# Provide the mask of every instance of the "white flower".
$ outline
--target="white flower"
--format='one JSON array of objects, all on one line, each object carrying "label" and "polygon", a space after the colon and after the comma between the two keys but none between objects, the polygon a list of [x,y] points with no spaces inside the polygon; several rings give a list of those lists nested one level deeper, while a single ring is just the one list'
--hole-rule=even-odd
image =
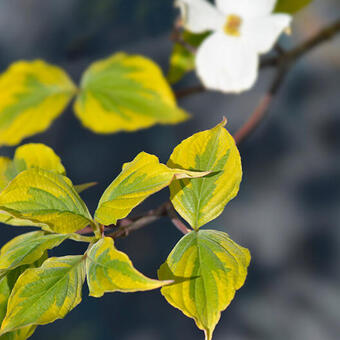
[{"label": "white flower", "polygon": [[259,63],[259,55],[269,52],[284,29],[289,27],[292,16],[284,14],[272,14],[277,0],[215,0],[216,7],[204,0],[177,0],[176,4],[180,7],[185,28],[194,33],[201,33],[207,31],[214,32],[205,39],[198,49],[196,57],[196,67],[197,73],[203,84],[208,88],[225,92],[240,92],[251,88],[257,79]]}]

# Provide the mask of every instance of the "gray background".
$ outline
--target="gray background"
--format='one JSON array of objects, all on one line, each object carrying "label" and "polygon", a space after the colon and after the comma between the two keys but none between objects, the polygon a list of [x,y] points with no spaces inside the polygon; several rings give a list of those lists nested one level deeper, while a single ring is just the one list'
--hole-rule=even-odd
[{"label": "gray background", "polygon": [[[222,216],[213,222],[211,226],[228,232],[234,240],[249,248],[252,254],[252,262],[246,283],[222,317],[215,331],[215,339],[250,340],[284,339],[335,340],[340,337],[340,209],[340,162],[339,158],[340,134],[340,38],[313,52],[297,64],[271,108],[269,116],[261,126],[240,148],[243,161],[244,176],[239,195],[227,207]],[[168,57],[171,50],[170,31],[176,13],[170,0],[102,0],[98,1],[82,0],[1,0],[0,5],[0,70],[5,70],[9,64],[19,59],[41,58],[62,66],[78,81],[82,71],[91,62],[121,50],[147,55],[159,63],[166,71]],[[99,185],[85,193],[83,197],[93,212],[102,192],[119,172],[123,162],[129,161],[141,150],[158,155],[162,161],[166,161],[174,147],[183,139],[198,131],[212,127],[226,114],[229,128],[233,133],[247,118],[265,91],[272,76],[272,70],[262,73],[254,89],[239,96],[227,96],[216,93],[205,93],[181,100],[179,104],[192,113],[192,119],[181,125],[157,127],[135,133],[122,133],[106,136],[96,135],[82,127],[69,109],[44,133],[25,140],[49,144],[60,155],[71,179],[76,183],[98,181]],[[63,320],[38,328],[32,339],[94,340],[99,339],[142,340],[165,339],[202,339],[203,335],[195,327],[193,322],[167,304],[158,291],[130,294],[107,294],[101,299],[89,298],[85,287],[83,302]],[[155,278],[157,268],[164,260],[181,235],[165,218],[123,240],[116,241],[118,248],[127,252],[134,261],[137,268]],[[316,1],[313,6],[299,13],[295,18],[292,37],[284,39],[283,44],[288,47],[309,36],[340,14],[339,0]],[[83,245],[70,241],[50,253],[54,255],[77,254],[84,250]],[[155,207],[169,195],[165,190],[146,201],[139,210]],[[1,225],[1,240],[2,244],[23,230]],[[179,86],[188,86],[198,83],[194,75],[189,75]],[[14,148],[1,148],[0,154],[12,156]]]}]

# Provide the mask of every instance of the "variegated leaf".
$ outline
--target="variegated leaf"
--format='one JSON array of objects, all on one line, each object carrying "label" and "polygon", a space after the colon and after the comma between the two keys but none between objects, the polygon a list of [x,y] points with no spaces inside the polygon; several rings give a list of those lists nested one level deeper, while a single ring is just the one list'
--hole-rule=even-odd
[{"label": "variegated leaf", "polygon": [[160,281],[151,279],[145,276],[134,268],[132,262],[126,254],[116,249],[112,238],[106,237],[95,243],[87,254],[86,262],[87,280],[91,296],[100,297],[106,292],[113,292],[117,291],[122,292],[130,292],[143,291],[155,289],[169,283],[169,281]]},{"label": "variegated leaf", "polygon": [[205,332],[206,340],[211,340],[214,329],[220,318],[221,311],[225,310],[234,297],[235,293],[244,283],[247,274],[247,270],[250,260],[250,255],[248,250],[238,245],[229,238],[227,234],[218,231],[210,230],[202,230],[198,231],[193,231],[183,237],[171,252],[167,260],[160,268],[158,274],[160,280],[175,280],[173,284],[162,287],[161,292],[168,302],[175,307],[179,309],[187,316],[194,319],[197,326]]},{"label": "variegated leaf", "polygon": [[98,207],[95,213],[95,219],[104,225],[115,224],[117,220],[126,217],[134,207],[138,205],[149,196],[169,185],[174,178],[190,178],[201,177],[207,174],[207,172],[200,172],[188,171],[181,169],[170,169],[165,165],[160,163],[156,156],[141,152],[133,161],[124,164],[120,175],[111,183],[102,196],[99,202]]},{"label": "variegated leaf", "polygon": [[73,83],[66,73],[61,69],[57,67],[40,60],[30,62],[20,61],[13,64],[0,76],[0,145],[14,145],[19,143],[23,139],[47,129],[54,119],[61,113],[77,90]]},{"label": "variegated leaf", "polygon": [[47,324],[63,317],[81,302],[81,294],[85,276],[85,272],[83,256],[67,256],[59,258],[51,258],[45,261],[40,268],[34,268],[26,270],[18,279],[13,289],[8,302],[7,312],[0,330],[0,336],[26,326]]},{"label": "variegated leaf", "polygon": [[177,107],[174,95],[159,67],[152,61],[144,57],[135,55],[131,56],[123,53],[118,53],[108,58],[95,62],[85,72],[81,81],[81,89],[74,106],[76,114],[84,126],[98,133],[112,133],[123,130],[130,131],[149,127],[157,123],[166,124],[174,124],[189,118],[184,111]]},{"label": "variegated leaf", "polygon": [[10,183],[0,194],[0,209],[17,218],[30,221],[34,224],[42,227],[47,230],[51,230],[58,233],[68,234],[83,228],[88,225],[93,223],[91,216],[85,204],[79,196],[69,179],[56,173],[43,169],[33,168],[22,172],[13,179]]},{"label": "variegated leaf", "polygon": [[17,267],[20,266],[33,263],[43,256],[44,253],[49,249],[56,247],[69,237],[68,235],[58,234],[47,234],[42,231],[34,231],[17,236],[3,246],[0,251],[0,271],[7,270],[12,270]]},{"label": "variegated leaf", "polygon": [[170,186],[171,200],[176,210],[192,227],[196,229],[212,220],[221,214],[226,204],[235,197],[238,192],[242,176],[241,159],[233,138],[225,128],[226,119],[212,129],[197,133],[180,143],[174,150],[167,164],[170,168],[179,168],[200,171],[210,171],[211,173],[203,178],[174,180]]}]

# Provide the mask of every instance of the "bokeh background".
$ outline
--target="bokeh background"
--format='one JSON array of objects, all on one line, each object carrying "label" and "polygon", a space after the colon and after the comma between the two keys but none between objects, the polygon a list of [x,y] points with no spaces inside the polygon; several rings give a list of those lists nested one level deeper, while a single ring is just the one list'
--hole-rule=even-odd
[{"label": "bokeh background", "polygon": [[[240,148],[243,161],[244,176],[239,195],[226,208],[222,216],[210,225],[227,232],[234,240],[251,250],[252,260],[247,281],[230,306],[223,314],[215,332],[215,340],[279,340],[283,339],[336,340],[340,338],[340,133],[340,37],[311,53],[297,64],[271,108],[269,117]],[[91,62],[121,50],[146,55],[158,62],[166,72],[172,44],[169,37],[176,13],[171,0],[1,0],[0,5],[0,70],[5,70],[9,64],[17,60],[41,58],[64,67],[77,82],[82,72]],[[173,149],[181,140],[200,130],[210,128],[221,120],[222,115],[227,115],[229,128],[233,133],[249,116],[272,79],[272,71],[266,71],[261,76],[254,89],[239,96],[227,96],[216,93],[197,94],[180,101],[180,105],[192,113],[192,119],[181,125],[156,127],[134,133],[122,133],[106,136],[96,135],[81,127],[69,108],[45,133],[29,138],[24,142],[42,142],[54,148],[61,157],[74,184],[98,180],[98,185],[84,193],[83,197],[93,212],[102,192],[119,172],[123,162],[129,161],[141,150],[158,155],[165,162]],[[107,294],[101,299],[89,298],[85,287],[83,302],[63,320],[38,328],[32,339],[92,340],[97,339],[139,340],[174,339],[197,340],[203,337],[192,321],[166,303],[158,291],[129,294]],[[139,270],[154,278],[157,270],[181,235],[165,218],[117,242],[117,247],[127,252]],[[283,43],[287,48],[310,36],[320,28],[337,17],[340,12],[339,0],[315,0],[314,4],[295,16],[292,36],[284,39]],[[70,241],[50,253],[54,255],[77,254],[84,250],[83,245]],[[141,210],[154,207],[168,198],[165,190],[145,202]],[[23,230],[1,226],[1,245]],[[179,86],[183,87],[197,84],[197,78],[190,74]],[[13,148],[1,148],[1,155],[13,155]]]}]

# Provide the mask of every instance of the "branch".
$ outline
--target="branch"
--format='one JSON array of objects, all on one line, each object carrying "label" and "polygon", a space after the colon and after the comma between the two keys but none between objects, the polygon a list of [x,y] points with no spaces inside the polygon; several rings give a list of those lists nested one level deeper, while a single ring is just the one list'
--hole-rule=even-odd
[{"label": "branch", "polygon": [[[310,39],[293,49],[286,52],[280,50],[279,55],[265,59],[261,63],[261,68],[270,67],[277,67],[277,71],[269,89],[260,102],[258,106],[245,124],[236,132],[235,137],[236,142],[240,143],[251,134],[263,119],[268,111],[268,109],[275,96],[281,87],[289,71],[298,59],[319,45],[335,36],[340,30],[340,19],[331,25],[323,29]],[[190,231],[179,218],[170,201],[166,202],[157,208],[146,212],[137,217],[127,218],[120,220],[117,226],[106,226],[103,231],[107,233],[107,236],[116,239],[128,236],[132,232],[139,230],[165,216],[169,217],[176,228],[185,234]],[[175,93],[178,99],[196,93],[202,92],[207,90],[201,85],[180,90]],[[92,229],[87,227],[77,232],[78,234],[83,235],[91,233]]]},{"label": "branch", "polygon": [[181,222],[174,209],[171,202],[166,202],[156,209],[151,210],[145,213],[131,222],[126,223],[126,219],[121,220],[114,231],[105,235],[114,239],[126,237],[132,232],[142,228],[154,222],[162,217],[167,216],[170,218],[175,227],[179,230],[184,234],[188,233],[190,230]]},{"label": "branch", "polygon": [[253,112],[249,119],[244,124],[234,135],[235,143],[239,144],[242,142],[254,131],[264,118],[268,112],[270,106],[275,96],[280,88],[283,84],[284,80],[287,75],[289,71],[290,65],[286,64],[280,67],[277,71],[276,75],[273,80],[269,89]]},{"label": "branch", "polygon": [[292,67],[296,62],[297,60],[320,44],[330,39],[340,32],[340,19],[329,26],[321,30],[321,31],[311,38],[297,47],[287,52],[283,52],[277,57],[268,59],[262,63],[262,67],[271,66],[277,66],[277,72],[268,91],[264,96],[250,117],[242,127],[235,133],[234,137],[237,144],[239,144],[247,138],[257,127],[264,118],[268,112],[268,110],[275,96],[283,84],[284,80]]},{"label": "branch", "polygon": [[190,228],[189,230],[184,223],[180,220],[171,202],[167,202],[166,205],[167,214],[176,228],[184,234],[186,234],[190,232]]},{"label": "branch", "polygon": [[[271,67],[280,67],[280,65],[290,63],[294,63],[301,57],[316,47],[334,37],[340,30],[340,18],[333,23],[320,31],[311,38],[294,48],[288,51],[282,50],[277,44],[275,48],[277,52],[279,51],[278,55],[273,57],[269,57],[262,60],[260,64],[260,69]],[[186,88],[175,91],[176,98],[179,99],[190,95],[199,93],[204,92],[208,90],[202,85],[198,85]]]},{"label": "branch", "polygon": [[316,34],[311,38],[295,48],[287,52],[286,55],[289,59],[295,60],[301,57],[312,50],[313,49],[323,43],[331,39],[340,32],[340,18],[334,22],[330,25],[324,28]]},{"label": "branch", "polygon": [[193,94],[201,93],[206,91],[206,88],[202,85],[200,84],[195,86],[182,89],[175,91],[175,95],[177,99],[183,98]]}]

